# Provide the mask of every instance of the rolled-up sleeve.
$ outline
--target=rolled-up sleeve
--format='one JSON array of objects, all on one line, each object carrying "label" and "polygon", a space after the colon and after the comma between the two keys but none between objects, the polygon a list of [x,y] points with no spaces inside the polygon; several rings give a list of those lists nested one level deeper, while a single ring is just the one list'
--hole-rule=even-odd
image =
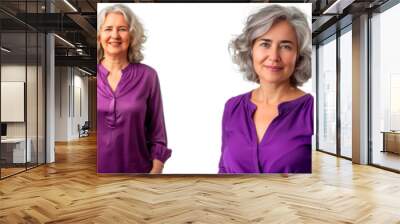
[{"label": "rolled-up sleeve", "polygon": [[228,106],[227,105],[228,103],[225,104],[223,115],[222,118],[222,126],[221,131],[222,129],[221,140],[221,154],[219,164],[219,169],[218,173],[227,173],[226,169],[225,168],[223,159],[225,143],[226,133],[225,129],[226,127],[226,123]]},{"label": "rolled-up sleeve", "polygon": [[167,148],[167,137],[164,118],[162,100],[161,92],[158,77],[156,72],[154,70],[153,76],[151,80],[151,86],[150,95],[147,103],[148,107],[146,123],[147,133],[147,141],[151,154],[151,158],[159,160],[164,163],[171,155],[172,151]]}]

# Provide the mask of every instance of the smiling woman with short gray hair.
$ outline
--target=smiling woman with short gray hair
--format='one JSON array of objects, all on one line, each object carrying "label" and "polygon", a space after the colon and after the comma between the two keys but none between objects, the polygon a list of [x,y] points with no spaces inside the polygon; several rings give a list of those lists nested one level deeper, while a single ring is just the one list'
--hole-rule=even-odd
[{"label": "smiling woman with short gray hair", "polygon": [[230,47],[233,60],[248,80],[258,83],[259,87],[247,93],[233,97],[226,102],[222,122],[222,151],[219,166],[219,173],[311,173],[311,140],[313,133],[313,96],[297,88],[311,78],[311,31],[305,14],[295,7],[288,7],[277,5],[270,5],[249,16],[242,33],[230,43]]}]

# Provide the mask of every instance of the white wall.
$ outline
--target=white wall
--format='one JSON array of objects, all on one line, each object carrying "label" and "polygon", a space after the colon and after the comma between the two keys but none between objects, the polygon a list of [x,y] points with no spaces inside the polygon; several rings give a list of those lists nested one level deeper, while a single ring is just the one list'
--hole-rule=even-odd
[{"label": "white wall", "polygon": [[55,141],[65,141],[68,139],[67,134],[67,129],[68,107],[68,87],[69,83],[68,78],[68,67],[55,67],[55,73],[57,74],[55,77],[55,87],[56,85],[55,92]]},{"label": "white wall", "polygon": [[[1,77],[2,81],[20,81],[25,82],[25,76],[26,72],[25,69],[26,69],[25,65],[14,65],[10,64],[8,65],[2,65],[1,68]],[[28,69],[30,69],[30,66],[28,66]]]},{"label": "white wall", "polygon": [[[25,79],[26,69],[25,65],[11,64],[7,64],[9,65],[2,65],[1,68],[1,80],[4,81],[18,81],[25,82]],[[7,122],[7,137],[25,137],[25,129],[26,125],[25,122]],[[1,110],[7,110],[7,108],[1,108]]]},{"label": "white wall", "polygon": [[[78,124],[83,125],[84,121],[88,120],[88,82],[87,77],[83,77],[81,72],[75,68],[67,67],[56,67],[55,96],[55,141],[67,141],[79,138],[78,137]],[[77,105],[82,105],[82,114],[80,114]],[[78,97],[80,93],[81,97]]]},{"label": "white wall", "polygon": [[[33,66],[29,65],[27,66],[19,64],[3,64],[1,67],[1,71],[2,81],[21,82],[26,83],[26,108],[24,104],[19,110],[23,115],[26,109],[26,121],[20,122],[7,122],[7,137],[12,138],[14,137],[23,138],[27,136],[31,143],[30,147],[31,149],[32,161],[36,161],[37,153],[39,153],[39,163],[44,163],[44,114],[43,116],[44,102],[43,75],[41,66]],[[13,108],[7,107],[2,107],[1,110],[13,113]],[[24,90],[19,90],[21,94],[24,94]],[[2,98],[7,96],[2,95]],[[25,81],[26,77],[28,81]]]},{"label": "white wall", "polygon": [[88,77],[86,76],[84,77],[80,75],[75,75],[75,86],[80,88],[81,90],[82,111],[82,115],[78,117],[80,118],[80,122],[83,122],[88,120]]},{"label": "white wall", "polygon": [[[29,66],[25,67],[25,65],[11,64],[1,65],[1,80],[4,81],[11,81],[26,82],[25,78],[26,74],[26,68],[29,74],[33,69],[33,66]],[[25,130],[26,122],[7,122],[7,136],[10,137],[25,137]],[[10,108],[1,108],[1,110],[7,110]],[[30,94],[28,93],[28,98]]]},{"label": "white wall", "polygon": [[88,121],[88,78],[86,77],[81,76],[83,73],[76,69],[74,71],[74,81],[73,86],[74,84],[74,90],[72,98],[74,99],[73,105],[74,103],[74,105],[71,122],[72,122],[71,127],[72,127],[71,132],[72,138],[77,138],[79,134],[77,129],[78,123],[81,127],[83,125],[85,121]]},{"label": "white wall", "polygon": [[9,82],[1,81],[1,108],[5,108],[1,110],[1,122],[24,122],[25,118],[24,117],[25,86],[25,82]]}]

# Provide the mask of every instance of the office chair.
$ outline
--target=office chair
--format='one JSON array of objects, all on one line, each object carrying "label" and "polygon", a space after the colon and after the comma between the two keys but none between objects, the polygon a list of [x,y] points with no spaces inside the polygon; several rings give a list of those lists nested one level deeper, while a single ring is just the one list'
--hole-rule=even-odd
[{"label": "office chair", "polygon": [[79,132],[79,138],[82,137],[86,137],[90,134],[88,132],[90,128],[89,121],[85,121],[84,125],[81,128],[79,124],[78,126]]}]

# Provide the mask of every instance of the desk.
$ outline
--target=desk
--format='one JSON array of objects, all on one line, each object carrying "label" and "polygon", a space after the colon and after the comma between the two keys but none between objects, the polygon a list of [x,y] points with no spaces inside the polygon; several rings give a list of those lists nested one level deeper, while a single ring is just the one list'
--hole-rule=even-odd
[{"label": "desk", "polygon": [[384,131],[380,133],[383,133],[383,151],[381,152],[390,152],[400,154],[400,131]]},{"label": "desk", "polygon": [[[1,150],[2,150],[1,154],[2,158],[6,160],[6,162],[11,163],[20,163],[31,162],[31,148],[32,142],[30,138],[27,138],[27,146],[26,155],[25,152],[25,138],[7,138],[5,139],[1,139]],[[27,158],[27,161],[24,160]]]}]

